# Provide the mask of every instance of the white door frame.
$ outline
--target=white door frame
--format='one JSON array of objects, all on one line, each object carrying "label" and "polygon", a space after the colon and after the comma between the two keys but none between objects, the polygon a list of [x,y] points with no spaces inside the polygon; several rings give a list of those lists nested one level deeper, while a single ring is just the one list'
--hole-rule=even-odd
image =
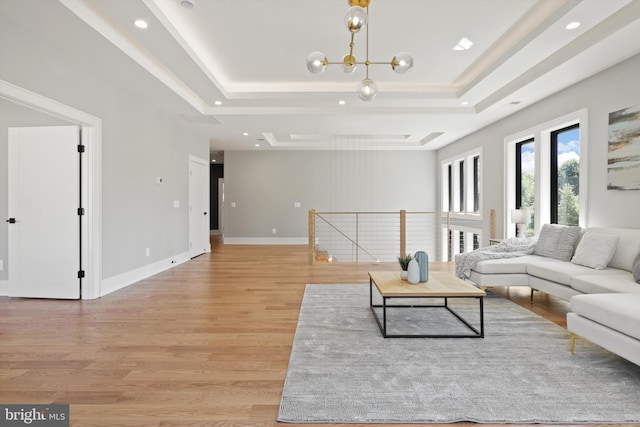
[{"label": "white door frame", "polygon": [[96,117],[41,95],[0,79],[0,97],[81,126],[82,142],[85,146],[85,152],[83,156],[83,173],[81,177],[85,203],[85,221],[86,227],[83,231],[83,268],[86,274],[83,280],[82,293],[82,299],[92,299],[100,297],[101,269],[101,199],[102,129],[102,120]]}]

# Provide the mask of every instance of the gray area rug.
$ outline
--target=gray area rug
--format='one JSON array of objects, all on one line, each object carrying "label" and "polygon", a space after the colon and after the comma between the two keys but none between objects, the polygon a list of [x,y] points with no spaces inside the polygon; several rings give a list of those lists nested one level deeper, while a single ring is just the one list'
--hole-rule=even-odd
[{"label": "gray area rug", "polygon": [[[369,308],[369,285],[307,285],[301,309],[277,421],[303,423],[448,423],[465,421],[483,423],[640,423],[640,367],[583,340],[577,340],[575,356],[569,353],[569,333],[563,328],[503,298],[490,293],[485,299],[485,338],[391,339],[383,339]],[[388,313],[391,333],[412,333],[429,328],[441,330],[460,328],[458,321],[444,309],[399,309]],[[458,312],[477,322],[478,301],[461,299],[451,302]]]}]

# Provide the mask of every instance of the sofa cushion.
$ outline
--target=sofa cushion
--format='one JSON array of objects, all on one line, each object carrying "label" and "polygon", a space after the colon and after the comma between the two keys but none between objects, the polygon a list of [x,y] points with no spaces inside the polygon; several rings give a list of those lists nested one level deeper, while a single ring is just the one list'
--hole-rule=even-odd
[{"label": "sofa cushion", "polygon": [[589,295],[577,295],[571,298],[570,302],[571,310],[579,315],[630,336],[636,339],[640,339],[640,294],[593,294]]},{"label": "sofa cushion", "polygon": [[611,260],[608,265],[611,267],[625,270],[632,271],[635,258],[640,254],[640,229],[605,228],[590,227],[590,230],[600,231],[609,234],[614,234],[619,236],[619,239],[616,250]]},{"label": "sofa cushion", "polygon": [[555,224],[544,224],[541,230],[534,248],[534,254],[564,261],[570,261],[575,249],[575,244],[580,234],[580,227],[574,226],[567,226]]},{"label": "sofa cushion", "polygon": [[638,283],[640,284],[640,253],[636,258],[633,264],[632,272],[634,280]]},{"label": "sofa cushion", "polygon": [[625,270],[612,269],[612,275],[603,276],[585,275],[572,277],[570,283],[571,287],[581,292],[589,294],[604,293],[640,293],[640,285],[631,280],[631,274]]},{"label": "sofa cushion", "polygon": [[526,274],[527,272],[527,265],[532,262],[539,262],[543,261],[552,262],[562,262],[557,260],[552,260],[548,258],[534,255],[527,255],[521,257],[497,259],[483,260],[477,263],[475,267],[472,270],[482,274],[519,274],[517,273]]},{"label": "sofa cushion", "polygon": [[582,266],[568,262],[560,262],[546,261],[542,262],[537,262],[528,264],[527,269],[527,274],[550,281],[559,283],[570,287],[572,277],[585,275],[589,275],[595,277],[601,277],[614,276],[618,274],[623,274],[622,270],[608,268],[603,270],[595,270],[591,268]]},{"label": "sofa cushion", "polygon": [[619,238],[616,234],[609,234],[596,230],[588,229],[584,234],[580,240],[571,261],[572,263],[596,269],[605,269],[613,256],[615,252]]}]

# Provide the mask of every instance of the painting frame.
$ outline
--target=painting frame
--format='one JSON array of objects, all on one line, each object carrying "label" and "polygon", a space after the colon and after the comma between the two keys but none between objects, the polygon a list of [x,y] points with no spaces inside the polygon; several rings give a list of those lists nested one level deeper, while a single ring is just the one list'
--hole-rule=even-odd
[{"label": "painting frame", "polygon": [[625,108],[609,113],[608,140],[607,167],[607,190],[640,190],[640,105]]}]

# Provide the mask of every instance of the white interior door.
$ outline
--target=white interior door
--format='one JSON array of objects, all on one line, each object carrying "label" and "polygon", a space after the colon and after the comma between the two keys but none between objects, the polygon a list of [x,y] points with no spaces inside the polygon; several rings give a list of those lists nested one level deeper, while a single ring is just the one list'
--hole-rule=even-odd
[{"label": "white interior door", "polygon": [[190,240],[189,247],[190,257],[195,257],[209,251],[210,244],[209,235],[209,179],[210,175],[208,162],[198,159],[194,157],[190,157],[189,196],[189,236]]},{"label": "white interior door", "polygon": [[8,249],[9,281],[8,290],[9,296],[22,297],[76,299],[80,296],[80,281],[78,277],[80,245],[80,229],[78,216],[79,200],[79,159],[78,148],[80,131],[78,125],[49,127],[9,128],[9,190]]}]

